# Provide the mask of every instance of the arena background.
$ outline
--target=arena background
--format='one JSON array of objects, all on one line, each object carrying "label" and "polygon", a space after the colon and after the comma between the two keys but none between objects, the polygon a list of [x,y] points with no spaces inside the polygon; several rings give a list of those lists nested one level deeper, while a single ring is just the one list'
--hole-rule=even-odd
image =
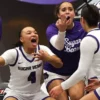
[{"label": "arena background", "polygon": [[[2,35],[0,43],[0,53],[1,55],[4,51],[13,47],[14,43],[16,43],[18,39],[18,33],[22,27],[26,26],[31,25],[38,31],[40,40],[40,44],[48,45],[48,43],[46,39],[45,31],[47,27],[50,23],[54,22],[55,20],[54,13],[53,15],[54,7],[56,5],[40,5],[32,3],[33,4],[29,3],[20,2],[16,0],[0,0],[0,14],[2,21]],[[0,69],[0,75],[3,82],[4,80],[4,82],[9,80],[9,71],[8,67],[3,67],[1,68]],[[77,12],[79,12],[83,3],[83,0],[75,0],[77,1],[73,2],[74,6],[77,10]],[[95,0],[89,0],[89,2],[93,1],[94,4],[94,2],[98,2],[98,0],[97,1]]]}]

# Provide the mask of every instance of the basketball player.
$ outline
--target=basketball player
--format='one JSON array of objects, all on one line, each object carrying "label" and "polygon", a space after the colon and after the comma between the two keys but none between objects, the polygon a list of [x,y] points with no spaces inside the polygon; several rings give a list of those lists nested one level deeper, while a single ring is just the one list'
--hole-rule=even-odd
[{"label": "basketball player", "polygon": [[51,52],[49,48],[43,45],[39,45],[38,42],[39,41],[37,32],[36,31],[33,27],[26,27],[22,29],[20,33],[20,38],[18,43],[16,44],[17,46],[16,48],[8,50],[1,55],[0,58],[0,66],[9,65],[10,69],[11,77],[10,75],[10,80],[8,86],[8,87],[5,91],[6,94],[3,100],[56,100],[52,98],[47,96],[42,92],[40,91],[41,83],[41,79],[43,67],[43,61],[47,61],[48,62],[54,66],[58,68],[60,68],[62,65],[62,63],[60,59],[55,55]]}]

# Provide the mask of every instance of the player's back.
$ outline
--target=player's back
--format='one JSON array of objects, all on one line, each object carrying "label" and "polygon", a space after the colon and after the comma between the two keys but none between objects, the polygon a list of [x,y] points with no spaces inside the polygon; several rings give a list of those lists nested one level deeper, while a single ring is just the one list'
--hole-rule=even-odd
[{"label": "player's back", "polygon": [[89,32],[88,36],[90,36],[96,40],[97,44],[97,49],[95,53],[94,54],[92,63],[88,73],[88,79],[91,78],[100,76],[100,29],[95,29],[95,31],[93,31]]}]

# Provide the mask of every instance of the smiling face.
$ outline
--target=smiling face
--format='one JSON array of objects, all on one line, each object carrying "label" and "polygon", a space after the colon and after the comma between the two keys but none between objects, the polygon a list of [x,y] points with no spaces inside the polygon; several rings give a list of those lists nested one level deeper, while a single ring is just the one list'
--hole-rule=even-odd
[{"label": "smiling face", "polygon": [[69,21],[69,25],[71,25],[73,22],[73,20],[75,16],[75,12],[72,4],[68,2],[63,2],[59,7],[59,11],[57,15],[59,19],[60,17],[61,19],[62,14],[64,17],[65,15],[67,19],[68,15],[70,17]]},{"label": "smiling face", "polygon": [[34,49],[37,47],[38,43],[38,35],[36,31],[33,27],[24,27],[26,28],[22,29],[20,39],[21,43],[22,41],[23,47],[27,48]]}]

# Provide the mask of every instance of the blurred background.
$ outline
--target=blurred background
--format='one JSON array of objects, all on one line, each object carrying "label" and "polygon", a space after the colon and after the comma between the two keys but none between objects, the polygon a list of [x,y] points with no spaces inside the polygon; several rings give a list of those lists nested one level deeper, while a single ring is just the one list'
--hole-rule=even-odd
[{"label": "blurred background", "polygon": [[[27,0],[10,0],[0,0],[0,13],[2,29],[0,35],[1,40],[0,41],[0,54],[1,54],[6,50],[12,48],[15,43],[17,42],[18,38],[18,33],[22,27],[27,26],[33,26],[37,31],[39,35],[40,40],[40,44],[43,44],[48,46],[48,42],[47,42],[45,33],[47,26],[53,22],[55,22],[54,11],[55,4],[40,4],[42,3],[37,4],[33,2],[27,2],[31,0]],[[84,4],[83,0],[66,0],[72,2],[76,10],[77,16],[81,15],[80,14],[80,11],[82,7]],[[2,81],[8,81],[9,79],[9,71],[8,67],[2,67],[4,68],[0,68],[0,74]],[[98,3],[100,0],[88,0],[89,3]],[[56,1],[58,0],[55,0]]]}]

